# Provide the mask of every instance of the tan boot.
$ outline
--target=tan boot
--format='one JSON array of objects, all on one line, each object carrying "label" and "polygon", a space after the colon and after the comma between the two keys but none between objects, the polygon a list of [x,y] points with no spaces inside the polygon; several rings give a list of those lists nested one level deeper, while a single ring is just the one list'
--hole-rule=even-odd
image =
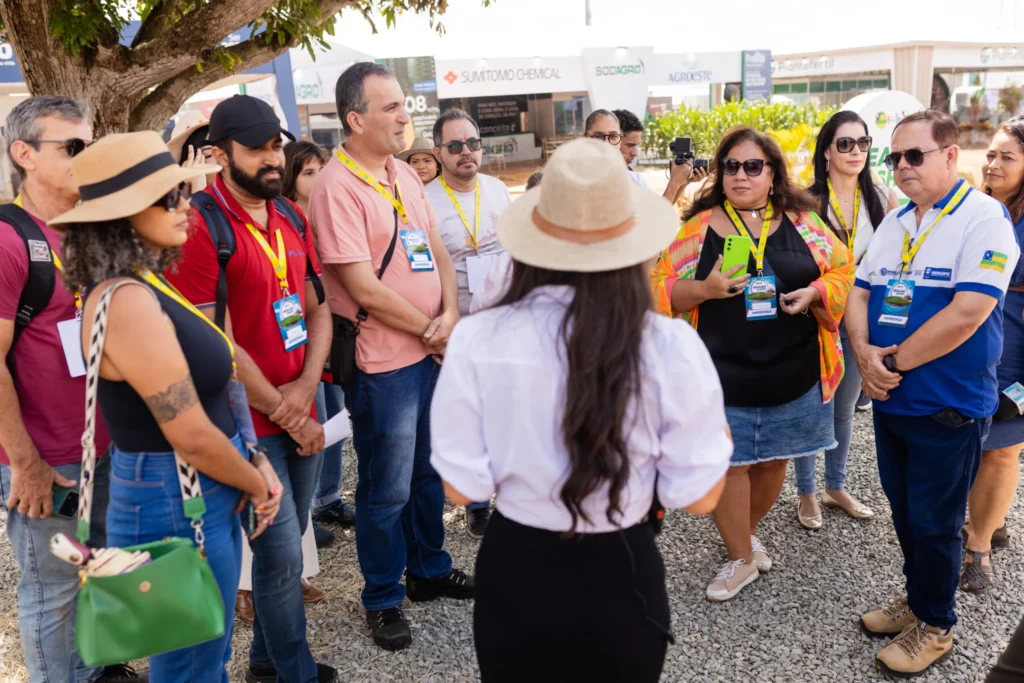
[{"label": "tan boot", "polygon": [[252,624],[254,619],[254,609],[251,591],[247,591],[239,590],[236,597],[236,617],[243,622],[248,624]]},{"label": "tan boot", "polygon": [[917,619],[911,611],[906,597],[902,597],[895,600],[889,607],[867,613],[860,618],[860,628],[865,634],[875,637],[888,637],[902,633],[907,626],[917,623]]},{"label": "tan boot", "polygon": [[944,632],[938,628],[922,623],[909,625],[902,633],[879,652],[876,658],[876,668],[888,674],[904,678],[921,674],[933,665],[946,659],[953,653],[953,629]]},{"label": "tan boot", "polygon": [[305,604],[316,604],[326,598],[326,593],[321,587],[304,578],[301,581],[301,587],[303,598]]}]

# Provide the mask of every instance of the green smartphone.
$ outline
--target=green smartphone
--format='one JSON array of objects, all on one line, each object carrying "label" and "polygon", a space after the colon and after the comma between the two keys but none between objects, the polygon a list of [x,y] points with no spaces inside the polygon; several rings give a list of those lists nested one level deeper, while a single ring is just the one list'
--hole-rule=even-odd
[{"label": "green smartphone", "polygon": [[748,236],[734,235],[729,235],[725,239],[721,272],[728,273],[739,265],[743,267],[738,271],[730,276],[734,278],[739,277],[746,274],[748,270],[750,254],[752,247],[752,241]]}]

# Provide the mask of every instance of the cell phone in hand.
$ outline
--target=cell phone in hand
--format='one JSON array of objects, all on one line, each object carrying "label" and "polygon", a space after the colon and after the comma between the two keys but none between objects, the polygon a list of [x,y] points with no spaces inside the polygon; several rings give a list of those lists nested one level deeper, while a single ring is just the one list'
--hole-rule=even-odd
[{"label": "cell phone in hand", "polygon": [[242,511],[241,516],[243,531],[250,537],[255,534],[258,526],[257,518],[255,508],[251,501],[246,503]]},{"label": "cell phone in hand", "polygon": [[79,492],[73,489],[64,487],[54,484],[52,488],[53,504],[53,515],[61,518],[72,519],[76,516],[79,504]]}]

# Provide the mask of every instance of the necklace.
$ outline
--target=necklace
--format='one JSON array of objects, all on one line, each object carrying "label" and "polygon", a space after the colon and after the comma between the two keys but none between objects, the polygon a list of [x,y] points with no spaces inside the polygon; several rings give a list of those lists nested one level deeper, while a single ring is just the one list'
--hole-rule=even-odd
[{"label": "necklace", "polygon": [[767,202],[764,206],[760,207],[753,207],[749,209],[739,209],[742,211],[749,211],[752,218],[760,218],[760,212],[764,211],[768,206]]}]

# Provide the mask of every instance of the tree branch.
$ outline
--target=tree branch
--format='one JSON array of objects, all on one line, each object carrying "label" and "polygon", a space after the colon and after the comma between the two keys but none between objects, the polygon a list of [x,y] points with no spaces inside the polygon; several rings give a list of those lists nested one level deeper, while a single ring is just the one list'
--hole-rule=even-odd
[{"label": "tree branch", "polygon": [[160,31],[165,30],[168,26],[176,5],[176,0],[159,0],[156,5],[152,8],[146,18],[142,23],[137,33],[132,42],[132,49],[143,43],[156,38]]},{"label": "tree branch", "polygon": [[231,33],[253,22],[274,5],[279,0],[219,0],[201,6],[186,15],[180,20],[156,35],[154,39],[139,43],[134,49],[136,63],[144,64],[166,54],[182,54],[193,55],[195,63],[201,63],[200,55],[215,48]]}]

